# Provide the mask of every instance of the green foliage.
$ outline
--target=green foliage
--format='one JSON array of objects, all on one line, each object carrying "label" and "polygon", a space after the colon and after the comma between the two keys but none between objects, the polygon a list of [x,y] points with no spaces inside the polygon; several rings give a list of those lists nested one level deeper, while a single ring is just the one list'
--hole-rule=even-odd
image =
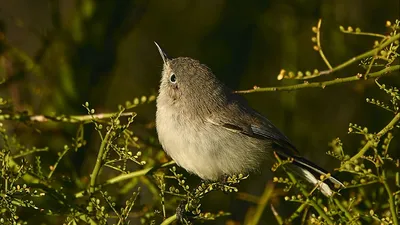
[{"label": "green foliage", "polygon": [[[351,180],[344,182],[345,187],[341,190],[333,197],[329,199],[324,199],[316,198],[313,194],[315,188],[309,193],[299,186],[294,176],[288,173],[290,179],[274,178],[274,182],[286,184],[286,191],[295,187],[301,191],[299,195],[286,196],[284,200],[300,204],[299,208],[289,218],[286,222],[290,222],[304,212],[305,219],[307,215],[307,208],[314,208],[318,214],[310,214],[308,218],[312,224],[358,224],[363,223],[372,224],[379,222],[378,224],[398,224],[398,210],[400,202],[399,196],[400,190],[399,179],[399,159],[392,158],[389,151],[391,141],[394,139],[393,130],[399,128],[400,114],[398,110],[398,106],[400,99],[400,94],[397,88],[392,87],[388,88],[384,85],[380,85],[377,81],[377,85],[388,94],[391,99],[391,107],[380,104],[379,106],[384,109],[390,109],[394,116],[392,120],[378,133],[370,132],[367,127],[362,127],[356,124],[349,124],[349,134],[354,134],[361,135],[363,138],[359,152],[353,156],[346,154],[341,141],[339,138],[332,141],[331,146],[332,150],[327,153],[341,162],[341,166],[335,170],[350,174]],[[275,169],[289,162],[280,162],[274,166]],[[322,182],[327,177],[321,177]],[[387,198],[387,203],[381,200]],[[367,191],[372,188],[376,191]],[[370,148],[372,151],[367,152]]]},{"label": "green foliage", "polygon": [[[149,95],[128,101],[114,113],[97,113],[87,102],[83,106],[88,115],[70,115],[66,112],[61,115],[38,115],[28,112],[19,112],[12,103],[0,97],[0,137],[0,157],[1,167],[0,190],[0,223],[9,224],[45,223],[50,224],[174,224],[177,219],[175,211],[179,201],[184,200],[184,211],[192,214],[191,221],[227,221],[231,213],[223,211],[213,211],[203,207],[202,201],[216,191],[232,195],[239,192],[241,182],[247,179],[247,175],[239,174],[227,178],[226,182],[203,182],[199,185],[191,184],[184,173],[170,161],[155,140],[152,134],[136,132],[137,120],[136,113],[129,111],[150,103],[154,103],[155,95]],[[378,38],[371,49],[336,66],[332,66],[322,49],[321,38],[321,20],[312,30],[314,47],[328,68],[327,70],[291,71],[281,70],[277,80],[290,79],[304,81],[299,84],[275,87],[256,87],[250,90],[237,91],[243,93],[288,90],[317,87],[322,88],[332,85],[374,79],[378,88],[387,94],[387,99],[367,98],[367,102],[379,107],[378,114],[391,113],[392,119],[377,132],[370,131],[368,121],[356,121],[365,125],[349,124],[349,134],[361,136],[360,146],[355,155],[338,137],[332,141],[328,155],[340,162],[340,167],[336,169],[343,176],[344,188],[339,187],[332,198],[321,196],[316,187],[306,186],[284,167],[292,160],[278,160],[271,170],[285,170],[285,175],[273,178],[276,185],[268,184],[260,198],[241,192],[245,201],[256,203],[255,210],[249,210],[244,224],[258,224],[263,214],[272,213],[278,223],[329,224],[398,224],[400,197],[400,159],[394,157],[392,144],[395,139],[396,129],[400,128],[400,93],[398,88],[383,84],[378,78],[388,75],[399,75],[400,66],[399,59],[400,20],[393,22],[387,22],[388,34],[363,32],[360,28],[339,28],[343,33]],[[25,144],[23,138],[15,135],[13,128],[21,124],[29,126],[40,132],[44,124],[50,124],[68,132],[73,131],[68,140],[56,144],[42,143],[35,147]],[[13,65],[41,76],[46,72],[36,61],[1,38],[0,46],[6,46],[7,57],[15,60]],[[90,150],[89,145],[94,148],[96,158],[87,166],[91,168],[78,174],[67,170],[74,167],[70,156]],[[329,78],[331,74],[344,69],[357,62],[362,70],[353,76]],[[63,69],[65,92],[72,96],[76,94],[71,87],[71,70],[67,64]],[[296,205],[289,216],[282,216],[276,206],[276,198],[286,201],[280,204]],[[85,39],[81,22],[75,22],[71,34],[74,41],[81,42]],[[92,16],[94,6],[91,1],[84,1],[82,7],[84,20]],[[54,146],[60,150],[54,158],[49,157],[50,151],[57,151]],[[95,138],[87,136],[93,131],[97,134]],[[37,215],[40,219],[35,220],[28,215]],[[271,206],[271,211],[265,210],[267,204]],[[329,177],[320,177],[321,182]],[[283,193],[284,197],[276,193]],[[7,82],[6,75],[3,80]]]}]

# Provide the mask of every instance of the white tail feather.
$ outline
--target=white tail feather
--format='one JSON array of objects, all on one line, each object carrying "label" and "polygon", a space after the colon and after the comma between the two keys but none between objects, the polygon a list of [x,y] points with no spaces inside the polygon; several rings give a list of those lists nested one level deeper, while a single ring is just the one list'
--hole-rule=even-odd
[{"label": "white tail feather", "polygon": [[303,174],[304,172],[305,177],[309,182],[318,187],[318,188],[324,195],[328,197],[332,196],[333,192],[329,186],[325,183],[320,180],[319,180],[310,172],[304,169],[302,169]]}]

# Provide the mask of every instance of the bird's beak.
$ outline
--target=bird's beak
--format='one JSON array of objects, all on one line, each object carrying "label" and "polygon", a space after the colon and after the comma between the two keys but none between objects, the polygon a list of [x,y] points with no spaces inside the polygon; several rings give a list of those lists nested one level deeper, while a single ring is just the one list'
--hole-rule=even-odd
[{"label": "bird's beak", "polygon": [[168,58],[167,56],[156,42],[154,42],[157,47],[160,54],[165,65],[166,62],[167,64]]}]

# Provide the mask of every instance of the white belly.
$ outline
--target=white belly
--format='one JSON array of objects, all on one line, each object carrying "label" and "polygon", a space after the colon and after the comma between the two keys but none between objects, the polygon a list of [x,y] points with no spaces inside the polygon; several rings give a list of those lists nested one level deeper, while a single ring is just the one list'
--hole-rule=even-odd
[{"label": "white belly", "polygon": [[[262,155],[258,154],[260,146],[253,142],[250,138],[243,135],[237,134],[213,124],[200,120],[189,120],[178,114],[170,114],[166,112],[170,111],[159,107],[157,111],[157,130],[160,142],[167,153],[178,165],[206,180],[216,180],[223,175],[230,175],[240,173],[245,173],[254,168],[258,168]],[[253,154],[248,154],[250,150]]]}]

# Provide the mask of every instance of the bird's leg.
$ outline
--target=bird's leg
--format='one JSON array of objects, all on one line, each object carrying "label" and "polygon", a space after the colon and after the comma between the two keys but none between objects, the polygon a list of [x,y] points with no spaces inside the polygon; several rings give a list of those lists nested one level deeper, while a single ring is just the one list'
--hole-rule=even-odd
[{"label": "bird's leg", "polygon": [[199,202],[202,195],[203,197],[204,193],[204,190],[208,189],[208,186],[212,186],[216,185],[216,187],[220,187],[222,191],[224,186],[232,186],[231,182],[228,181],[229,175],[225,174],[219,178],[217,182],[209,180],[203,180],[200,184],[196,186],[190,194],[189,192],[189,199],[185,199],[181,201],[176,210],[177,219],[183,224],[192,224],[191,220],[193,220],[195,216],[197,216],[195,212],[199,209],[195,209]]},{"label": "bird's leg", "polygon": [[194,213],[196,210],[190,208],[194,207],[199,203],[200,199],[196,197],[198,193],[199,190],[201,190],[200,186],[201,187],[205,184],[206,186],[212,184],[213,182],[208,180],[204,180],[201,182],[195,187],[189,195],[190,195],[189,199],[185,199],[181,201],[176,210],[177,219],[183,224],[192,224],[192,221],[195,216],[198,216]]},{"label": "bird's leg", "polygon": [[219,180],[220,183],[224,185],[227,185],[228,183],[228,181],[229,175],[225,174],[221,176]]},{"label": "bird's leg", "polygon": [[192,224],[191,219],[194,215],[192,213],[187,211],[186,208],[187,200],[182,200],[178,206],[176,210],[177,219],[183,224]]}]

